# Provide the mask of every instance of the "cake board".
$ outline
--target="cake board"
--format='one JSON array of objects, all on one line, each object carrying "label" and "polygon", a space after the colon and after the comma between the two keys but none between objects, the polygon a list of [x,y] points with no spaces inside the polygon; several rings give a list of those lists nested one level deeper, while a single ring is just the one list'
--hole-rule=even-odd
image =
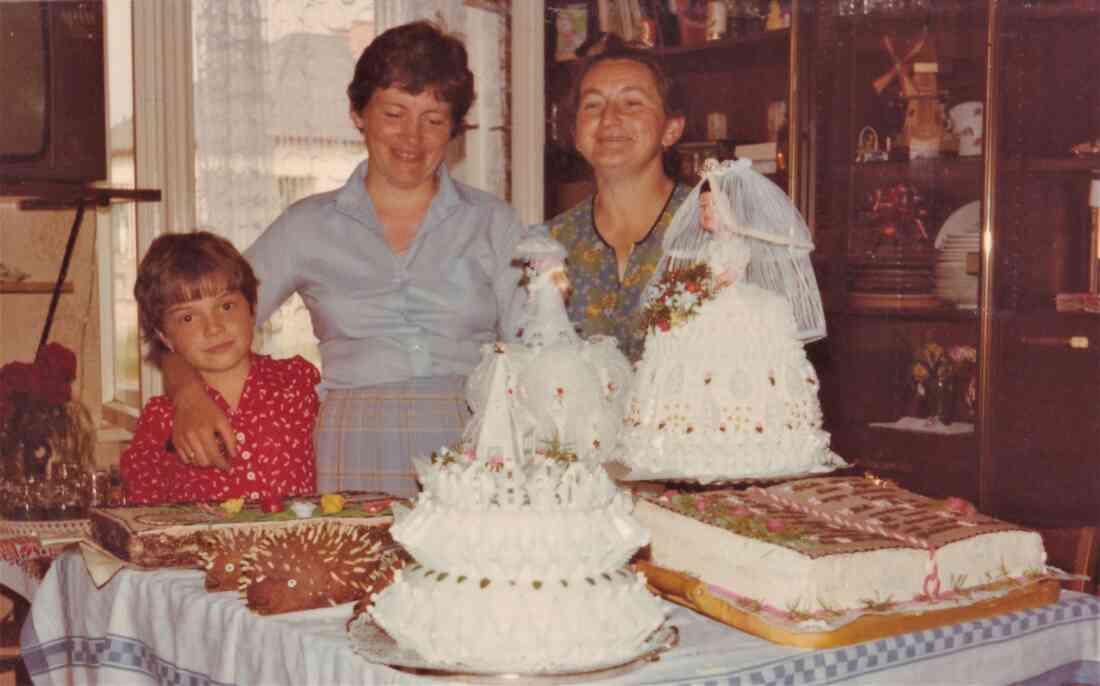
[{"label": "cake board", "polygon": [[678,645],[679,632],[676,626],[666,624],[655,631],[639,648],[636,655],[626,660],[581,671],[567,672],[536,672],[530,673],[475,671],[465,670],[461,666],[433,664],[412,650],[403,648],[364,614],[351,623],[348,632],[354,651],[368,661],[385,665],[402,672],[443,680],[449,683],[496,684],[535,684],[544,686],[585,683],[591,681],[609,679],[633,672],[652,662],[658,661],[663,653]]},{"label": "cake board", "polygon": [[722,489],[744,489],[752,487],[766,487],[792,481],[825,476],[850,476],[859,474],[859,469],[855,464],[825,472],[806,472],[794,474],[759,477],[748,477],[732,479],[720,479],[704,482],[697,479],[661,477],[647,478],[643,475],[632,477],[629,473],[615,477],[617,483],[622,487],[635,493],[651,493],[660,494],[669,490],[688,492],[701,492]]},{"label": "cake board", "polygon": [[664,568],[645,561],[635,561],[636,568],[644,573],[651,589],[668,600],[750,634],[778,644],[811,649],[834,648],[927,629],[987,618],[1010,612],[1041,607],[1058,602],[1061,584],[1055,579],[1041,579],[1009,591],[1004,595],[962,606],[929,610],[922,612],[886,614],[868,614],[830,631],[802,632],[788,630],[770,623],[756,614],[739,608],[712,593],[705,582],[686,574]]}]

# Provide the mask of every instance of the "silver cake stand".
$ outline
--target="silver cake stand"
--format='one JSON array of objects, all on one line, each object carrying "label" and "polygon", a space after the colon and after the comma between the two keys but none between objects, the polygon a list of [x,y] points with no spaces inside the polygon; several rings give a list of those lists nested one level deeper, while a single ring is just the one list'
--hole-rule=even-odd
[{"label": "silver cake stand", "polygon": [[660,659],[660,655],[678,644],[678,628],[667,623],[655,631],[639,648],[636,655],[626,660],[617,660],[613,664],[595,665],[583,671],[508,672],[477,670],[462,665],[431,663],[413,650],[401,647],[364,613],[350,624],[348,632],[353,650],[368,661],[420,676],[432,677],[460,683],[485,684],[576,684],[598,679],[606,679],[632,672]]}]

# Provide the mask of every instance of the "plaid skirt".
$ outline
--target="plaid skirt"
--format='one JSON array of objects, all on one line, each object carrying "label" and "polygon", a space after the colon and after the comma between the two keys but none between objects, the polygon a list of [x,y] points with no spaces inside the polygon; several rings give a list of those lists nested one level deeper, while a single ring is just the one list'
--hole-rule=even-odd
[{"label": "plaid skirt", "polygon": [[405,497],[416,495],[418,488],[411,461],[413,456],[425,456],[457,441],[470,415],[464,394],[465,376],[414,379],[359,389],[329,391],[320,409],[315,435],[318,489],[321,493],[342,490],[378,490]]}]

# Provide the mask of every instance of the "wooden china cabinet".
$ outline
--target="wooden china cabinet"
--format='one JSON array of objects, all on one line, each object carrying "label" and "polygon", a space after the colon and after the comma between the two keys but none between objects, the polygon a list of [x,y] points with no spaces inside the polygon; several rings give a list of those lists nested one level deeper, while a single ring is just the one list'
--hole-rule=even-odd
[{"label": "wooden china cabinet", "polygon": [[[1073,146],[1100,138],[1100,52],[1093,49],[1100,31],[1100,4],[1092,0],[1043,0],[850,3],[825,0],[816,2],[800,48],[812,56],[799,135],[806,141],[806,213],[814,229],[830,336],[810,348],[822,378],[822,404],[835,449],[861,466],[929,495],[970,497],[986,512],[1030,522],[1100,523],[1100,315],[1056,310],[1056,294],[1095,292],[1095,237],[1090,251],[1089,187],[1100,158],[1074,156]],[[972,409],[957,388],[953,420],[973,424],[973,433],[925,433],[873,426],[928,411],[914,392],[913,354],[926,344],[975,347],[978,359]],[[940,137],[940,150],[929,151],[912,128],[909,147],[904,133],[917,101],[955,126]],[[899,61],[911,76],[933,74],[932,94],[907,97],[894,70]],[[976,107],[981,109],[982,145],[975,155],[973,132],[963,131]]]},{"label": "wooden china cabinet", "polygon": [[[984,184],[983,155],[961,155],[945,141],[945,115],[963,103],[983,102],[986,88],[986,40],[988,21],[985,3],[937,3],[935,11],[924,7],[885,8],[876,3],[839,3],[834,0],[816,2],[812,30],[801,47],[811,56],[806,113],[799,132],[808,140],[807,178],[811,189],[802,207],[814,231],[819,281],[827,308],[828,338],[809,347],[822,380],[821,402],[835,451],[862,468],[931,496],[957,495],[978,502],[980,494],[978,415],[966,401],[967,379],[959,379],[949,394],[952,434],[924,419],[934,411],[932,378],[917,385],[913,375],[915,355],[925,346],[980,348],[978,236]],[[909,107],[930,107],[933,144],[921,149],[915,134],[903,140]],[[955,227],[962,244],[944,261],[942,227]],[[917,69],[934,78],[933,87],[914,95]],[[911,418],[908,428],[889,427],[903,417]],[[950,291],[940,282],[951,279]]]},{"label": "wooden china cabinet", "polygon": [[[1073,146],[1100,140],[1100,0],[808,0],[792,3],[791,28],[747,34],[702,46],[656,47],[689,97],[688,144],[706,138],[706,114],[723,111],[736,144],[767,140],[767,103],[788,100],[787,169],[772,176],[792,194],[815,233],[815,266],[826,305],[829,336],[807,348],[822,380],[821,401],[835,450],[858,467],[935,497],[958,495],[974,501],[984,512],[1033,523],[1100,523],[1100,314],[1056,309],[1057,294],[1097,292],[1097,236],[1091,232],[1090,181],[1100,177],[1100,155],[1074,155]],[[965,381],[955,385],[947,431],[902,430],[899,419],[922,420],[931,409],[930,391],[919,397],[913,377],[914,354],[928,344],[974,348],[978,362],[969,404]],[[557,62],[547,54],[547,217],[570,206],[587,192],[585,165],[566,149],[557,106],[576,73],[577,62]],[[577,2],[549,2],[548,46],[557,9]],[[1100,205],[1100,181],[1096,183],[1093,202]]]}]

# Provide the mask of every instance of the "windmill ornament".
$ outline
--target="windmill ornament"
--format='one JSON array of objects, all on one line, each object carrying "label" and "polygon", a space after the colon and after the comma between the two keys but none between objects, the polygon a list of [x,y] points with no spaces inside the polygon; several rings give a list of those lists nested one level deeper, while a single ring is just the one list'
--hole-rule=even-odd
[{"label": "windmill ornament", "polygon": [[905,97],[911,97],[917,94],[916,87],[910,74],[910,65],[922,51],[927,41],[927,29],[924,29],[921,35],[906,54],[902,57],[898,56],[893,37],[889,35],[883,35],[881,41],[884,48],[892,61],[893,66],[884,74],[873,81],[872,85],[876,94],[880,95],[897,79],[900,84],[901,94]]},{"label": "windmill ornament", "polygon": [[909,150],[909,159],[931,158],[938,157],[942,146],[949,136],[946,112],[943,103],[939,100],[938,77],[939,65],[936,60],[934,48],[925,28],[909,48],[902,53],[898,48],[896,38],[885,34],[880,41],[892,64],[889,70],[874,80],[872,86],[876,93],[881,95],[897,80],[901,98],[906,101],[905,118],[900,138],[901,145]]}]

